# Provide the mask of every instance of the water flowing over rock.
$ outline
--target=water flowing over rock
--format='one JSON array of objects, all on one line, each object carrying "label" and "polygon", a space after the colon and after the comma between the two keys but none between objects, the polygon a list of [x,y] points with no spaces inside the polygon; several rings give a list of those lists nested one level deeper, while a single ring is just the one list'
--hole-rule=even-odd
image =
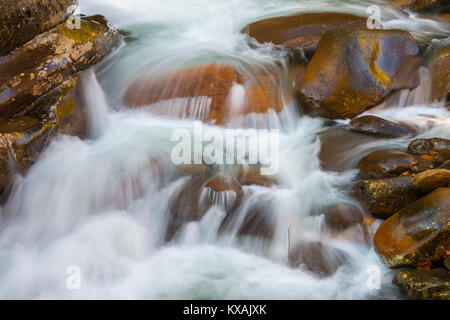
[{"label": "water flowing over rock", "polygon": [[434,167],[433,161],[421,157],[416,155],[412,155],[404,152],[393,150],[380,150],[373,152],[361,159],[358,165],[361,176],[365,179],[378,179],[398,176],[403,173],[416,173],[424,171],[428,169],[433,169]]},{"label": "water flowing over rock", "polygon": [[10,119],[1,119],[0,124],[0,189],[7,193],[13,181],[10,179],[16,174],[24,174],[29,167],[35,162],[40,154],[58,134],[62,134],[78,136],[82,137],[86,136],[87,127],[87,115],[77,95],[77,87],[78,78],[75,76],[69,78],[58,86],[42,96],[30,105],[25,106],[22,114]]},{"label": "water flowing over rock", "polygon": [[375,248],[381,260],[388,266],[392,268],[411,266],[415,266],[421,263],[426,263],[439,261],[450,247],[450,188],[440,188],[401,210],[382,223],[376,232],[374,242]]},{"label": "water flowing over rock", "polygon": [[37,1],[33,0],[2,0],[0,14],[0,56],[6,55],[14,49],[29,41],[39,34],[49,30],[58,24],[64,21],[74,12],[70,9],[75,7],[77,0],[41,0]]},{"label": "water flowing over rock", "polygon": [[255,22],[247,26],[244,30],[248,35],[254,38],[261,43],[270,42],[284,47],[290,50],[311,54],[316,51],[318,43],[325,32],[330,30],[349,27],[354,27],[365,28],[367,24],[367,18],[350,14],[331,12],[323,12],[321,13],[308,13],[292,16],[271,18]]},{"label": "water flowing over rock", "polygon": [[390,2],[394,5],[399,7],[403,9],[411,9],[415,11],[436,10],[440,10],[444,11],[450,9],[450,6],[446,0],[390,0]]},{"label": "water flowing over rock", "polygon": [[388,137],[401,137],[414,136],[416,133],[416,129],[406,124],[400,123],[395,123],[391,121],[386,120],[379,117],[369,115],[355,118],[350,122],[350,130],[365,133],[387,136]]},{"label": "water flowing over rock", "polygon": [[300,101],[307,112],[329,118],[353,118],[366,110],[379,104],[392,92],[401,89],[412,89],[418,86],[420,82],[418,71],[421,61],[418,47],[413,37],[407,32],[399,30],[368,30],[352,28],[327,31],[323,36],[316,52],[308,66],[301,80],[297,83],[296,88]]},{"label": "water flowing over rock", "polygon": [[63,82],[68,77],[93,65],[118,45],[119,37],[117,31],[110,29],[98,15],[93,17],[83,17],[80,22],[81,29],[70,29],[67,24],[63,23],[48,31],[37,36],[22,47],[15,50],[0,60],[0,116],[8,117],[21,111],[24,105],[31,102]]},{"label": "water flowing over rock", "polygon": [[[279,114],[283,109],[283,98],[279,81],[273,73],[269,72],[254,73],[254,77],[249,79],[239,73],[234,67],[226,65],[204,65],[181,71],[156,79],[139,79],[129,86],[124,98],[125,104],[133,108],[147,106],[149,111],[178,118],[190,118],[221,125],[251,113],[258,114],[265,114],[272,109]],[[163,106],[157,103],[167,102],[167,100],[172,100],[172,104],[168,106],[167,103]]]}]

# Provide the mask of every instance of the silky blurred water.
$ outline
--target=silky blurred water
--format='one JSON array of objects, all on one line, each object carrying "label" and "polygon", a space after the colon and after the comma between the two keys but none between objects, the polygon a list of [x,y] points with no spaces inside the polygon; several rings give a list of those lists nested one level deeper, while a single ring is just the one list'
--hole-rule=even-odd
[{"label": "silky blurred water", "polygon": [[[171,199],[190,178],[177,176],[175,166],[170,162],[171,134],[177,128],[195,129],[193,119],[177,120],[139,110],[128,110],[122,106],[123,94],[132,81],[140,77],[154,78],[198,64],[217,63],[230,64],[245,74],[251,65],[263,69],[276,68],[280,74],[287,71],[287,53],[256,43],[239,31],[249,23],[263,18],[313,11],[338,11],[365,15],[369,5],[376,4],[381,7],[381,21],[385,28],[409,29],[420,42],[437,41],[449,36],[448,26],[420,16],[401,12],[382,1],[361,1],[169,0],[80,0],[80,11],[85,14],[101,13],[126,34],[124,46],[94,70],[86,71],[82,76],[82,91],[90,112],[91,139],[83,141],[73,137],[60,137],[51,144],[49,149],[24,177],[17,177],[11,198],[3,208],[0,223],[0,298],[129,299],[354,299],[397,298],[399,292],[390,284],[394,272],[381,265],[371,247],[366,246],[358,226],[339,236],[332,235],[321,227],[322,218],[310,215],[315,209],[343,202],[352,203],[346,192],[357,171],[328,172],[321,169],[318,156],[321,146],[319,135],[326,127],[324,121],[300,115],[295,101],[285,101],[285,112],[280,115],[272,114],[262,118],[240,119],[249,127],[281,128],[279,187],[244,187],[243,215],[253,205],[263,202],[272,215],[276,236],[269,242],[254,238],[241,239],[234,233],[221,234],[217,230],[226,215],[220,205],[210,209],[200,222],[187,223],[171,243],[164,241]],[[427,88],[425,83],[416,93],[404,92],[385,107],[369,111],[391,120],[402,121],[418,127],[420,137],[450,137],[450,114],[443,105],[423,103]],[[345,252],[350,260],[332,276],[322,279],[305,270],[289,268],[287,257],[289,242],[295,240],[320,241]],[[411,139],[381,139],[358,147],[341,156],[355,162],[370,151],[390,147],[404,149]],[[67,268],[73,264],[81,269],[81,290],[69,290]],[[369,267],[376,265],[381,271],[381,290],[375,290],[367,286]],[[373,232],[380,221],[372,225]],[[225,131],[221,126],[214,130]]]}]

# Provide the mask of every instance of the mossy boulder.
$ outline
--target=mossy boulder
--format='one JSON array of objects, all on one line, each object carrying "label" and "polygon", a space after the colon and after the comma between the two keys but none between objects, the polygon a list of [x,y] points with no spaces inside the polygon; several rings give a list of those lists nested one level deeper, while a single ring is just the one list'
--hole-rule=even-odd
[{"label": "mossy boulder", "polygon": [[63,22],[73,13],[77,0],[2,0],[0,4],[0,56],[6,55],[16,48],[29,41],[38,35],[46,31]]},{"label": "mossy boulder", "polygon": [[420,82],[418,70],[421,64],[419,49],[415,40],[408,32],[400,30],[373,30],[353,28],[330,30],[322,37],[317,50],[300,81],[296,85],[296,90],[302,106],[309,114],[335,119],[342,119],[353,118],[366,110],[379,104],[392,92],[402,89],[412,89],[418,86]]},{"label": "mossy boulder", "polygon": [[399,271],[392,282],[404,290],[410,298],[417,299],[450,300],[450,275],[446,269],[438,268],[428,270],[407,270]]},{"label": "mossy boulder", "polygon": [[365,28],[367,24],[367,18],[350,14],[331,12],[322,12],[320,13],[306,13],[292,16],[288,16],[266,19],[252,23],[246,27],[243,31],[261,43],[265,43],[269,42],[276,45],[280,45],[287,49],[295,51],[301,51],[308,54],[314,53],[321,38],[326,31],[340,28],[353,27]]},{"label": "mossy boulder", "polygon": [[389,217],[399,210],[419,199],[420,194],[414,187],[412,177],[408,176],[399,177],[375,180],[365,180],[358,182],[352,187],[351,192],[354,197],[359,200],[362,205],[364,205],[371,214],[378,218],[385,219]]},{"label": "mossy boulder", "polygon": [[349,126],[350,130],[365,133],[397,138],[398,137],[403,137],[414,136],[416,133],[416,129],[413,127],[403,123],[397,123],[386,120],[376,116],[368,115],[355,118],[351,121]]},{"label": "mossy boulder", "polygon": [[22,112],[23,107],[59,85],[69,77],[95,64],[118,44],[120,38],[117,32],[109,28],[102,16],[82,17],[80,29],[70,29],[67,24],[63,23],[44,33],[37,36],[22,47],[16,49],[0,60],[0,116],[9,117],[18,113]]},{"label": "mossy boulder", "polygon": [[378,150],[380,151],[375,151],[362,158],[358,164],[358,168],[360,171],[360,175],[365,179],[378,179],[394,177],[407,172],[410,173],[416,173],[435,168],[434,164],[431,160],[407,153],[395,150]]},{"label": "mossy boulder", "polygon": [[375,235],[374,242],[375,249],[381,261],[391,268],[396,268],[410,266],[416,266],[422,263],[432,263],[440,260],[450,248],[450,188],[439,188],[399,211],[383,222],[378,229]]},{"label": "mossy boulder", "polygon": [[3,193],[3,197],[7,195],[12,182],[12,177],[16,174],[24,174],[38,158],[55,136],[59,134],[71,135],[85,137],[87,133],[87,113],[78,97],[77,88],[78,78],[75,76],[67,79],[61,84],[44,95],[31,104],[24,107],[23,113],[12,118],[0,120],[0,189]]}]

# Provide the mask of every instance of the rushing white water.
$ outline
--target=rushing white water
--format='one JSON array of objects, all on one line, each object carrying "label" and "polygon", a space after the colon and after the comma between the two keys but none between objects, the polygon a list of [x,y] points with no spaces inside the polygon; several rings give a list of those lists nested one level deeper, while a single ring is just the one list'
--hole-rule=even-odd
[{"label": "rushing white water", "polygon": [[[84,141],[71,137],[60,137],[51,144],[48,150],[26,175],[17,179],[10,199],[2,209],[0,224],[0,298],[54,298],[221,299],[344,299],[395,298],[398,292],[390,284],[393,273],[382,266],[371,248],[366,244],[364,232],[357,226],[337,235],[323,228],[323,217],[311,214],[329,205],[352,202],[345,191],[357,172],[351,169],[340,173],[322,171],[318,157],[321,146],[318,133],[325,129],[322,120],[298,115],[294,101],[285,101],[285,112],[265,116],[250,115],[236,120],[231,127],[238,126],[281,128],[279,187],[243,186],[243,201],[236,219],[228,232],[218,232],[225,215],[224,208],[237,197],[233,192],[213,194],[207,189],[201,196],[213,198],[214,204],[200,221],[185,224],[170,243],[165,242],[171,201],[190,178],[178,176],[170,160],[170,152],[174,144],[170,138],[173,130],[181,127],[193,131],[194,119],[178,120],[139,110],[127,110],[122,107],[122,97],[128,85],[137,77],[150,75],[154,77],[200,63],[217,62],[231,64],[245,74],[250,66],[277,69],[281,73],[286,71],[285,53],[253,43],[239,31],[248,23],[262,18],[307,11],[339,11],[365,14],[368,4],[378,3],[382,8],[382,23],[387,27],[406,28],[420,39],[448,36],[448,28],[432,20],[404,14],[380,1],[353,1],[179,0],[80,0],[80,11],[86,14],[102,13],[134,39],[103,64],[96,75],[92,69],[82,76],[83,97],[90,110],[92,139]],[[289,247],[300,241],[320,241],[345,253],[349,259],[332,277],[320,278],[303,268],[290,268],[288,261]],[[407,122],[418,127],[420,137],[450,137],[450,113],[441,106],[399,104],[373,111],[388,119]],[[263,206],[275,229],[273,240],[237,236],[242,220],[257,206]],[[409,139],[390,139],[360,145],[345,157],[357,162],[366,152],[387,147],[405,148]],[[190,101],[159,102],[158,108],[175,111],[194,106],[199,113],[207,109],[208,101],[201,97]],[[66,269],[73,265],[81,267],[81,290],[68,290]],[[378,266],[382,274],[382,291],[367,287],[368,266]],[[242,102],[243,90],[236,84],[232,97],[233,106]],[[372,233],[379,222],[374,222],[367,232]],[[419,99],[410,98],[412,104],[424,102]]]}]

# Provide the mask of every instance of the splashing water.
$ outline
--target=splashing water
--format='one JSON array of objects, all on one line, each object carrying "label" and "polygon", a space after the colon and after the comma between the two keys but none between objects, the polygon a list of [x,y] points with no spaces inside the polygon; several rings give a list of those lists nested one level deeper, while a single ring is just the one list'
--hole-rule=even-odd
[{"label": "splashing water", "polygon": [[[211,103],[207,97],[161,101],[152,106],[152,113],[122,108],[123,95],[130,84],[141,77],[160,77],[198,64],[217,63],[232,65],[243,75],[254,81],[254,69],[266,71],[277,70],[276,79],[287,72],[287,53],[254,43],[239,31],[249,23],[263,18],[312,11],[338,11],[366,15],[367,6],[376,2],[382,9],[382,22],[385,28],[402,28],[410,31],[421,41],[449,36],[446,25],[411,14],[406,15],[380,1],[341,1],[191,0],[146,1],[142,0],[80,0],[80,10],[86,14],[103,13],[111,22],[128,33],[128,43],[100,66],[96,72],[89,70],[81,76],[83,98],[90,111],[92,139],[85,141],[72,137],[59,137],[25,176],[17,178],[11,197],[2,209],[0,228],[0,298],[77,299],[81,298],[194,299],[345,299],[394,298],[399,294],[390,284],[393,273],[382,266],[367,242],[367,236],[358,225],[337,235],[323,227],[323,215],[312,214],[330,205],[345,203],[356,205],[345,193],[356,173],[351,166],[370,151],[388,147],[405,148],[410,139],[376,140],[362,143],[341,155],[350,165],[340,173],[322,170],[318,156],[321,149],[320,133],[326,130],[322,120],[299,115],[296,104],[288,94],[282,94],[284,108],[281,113],[270,112],[266,115],[249,114],[236,119],[227,127],[213,127],[221,132],[234,127],[280,128],[280,170],[277,176],[279,187],[244,186],[242,202],[226,231],[221,229],[228,209],[238,196],[233,192],[217,192],[207,189],[202,190],[201,199],[210,198],[213,204],[199,221],[186,223],[170,242],[166,242],[166,229],[170,222],[170,208],[174,195],[179,194],[190,178],[180,176],[170,160],[172,130],[182,127],[194,131],[194,120],[205,116]],[[418,127],[420,137],[450,137],[450,113],[441,105],[431,105],[424,96],[429,88],[422,88],[403,93],[388,107],[368,111],[394,121],[402,121]],[[346,254],[347,260],[332,276],[321,278],[304,268],[290,268],[288,253],[291,247],[301,241],[318,241]],[[267,219],[274,230],[271,239],[239,235],[241,228],[254,210],[260,210],[260,219]],[[73,265],[81,267],[81,290],[68,290],[66,268]],[[382,290],[373,290],[367,286],[368,266],[380,266]],[[245,87],[234,83],[230,101],[233,106],[241,105],[245,99]],[[365,230],[369,235],[376,229],[378,221]]]}]

